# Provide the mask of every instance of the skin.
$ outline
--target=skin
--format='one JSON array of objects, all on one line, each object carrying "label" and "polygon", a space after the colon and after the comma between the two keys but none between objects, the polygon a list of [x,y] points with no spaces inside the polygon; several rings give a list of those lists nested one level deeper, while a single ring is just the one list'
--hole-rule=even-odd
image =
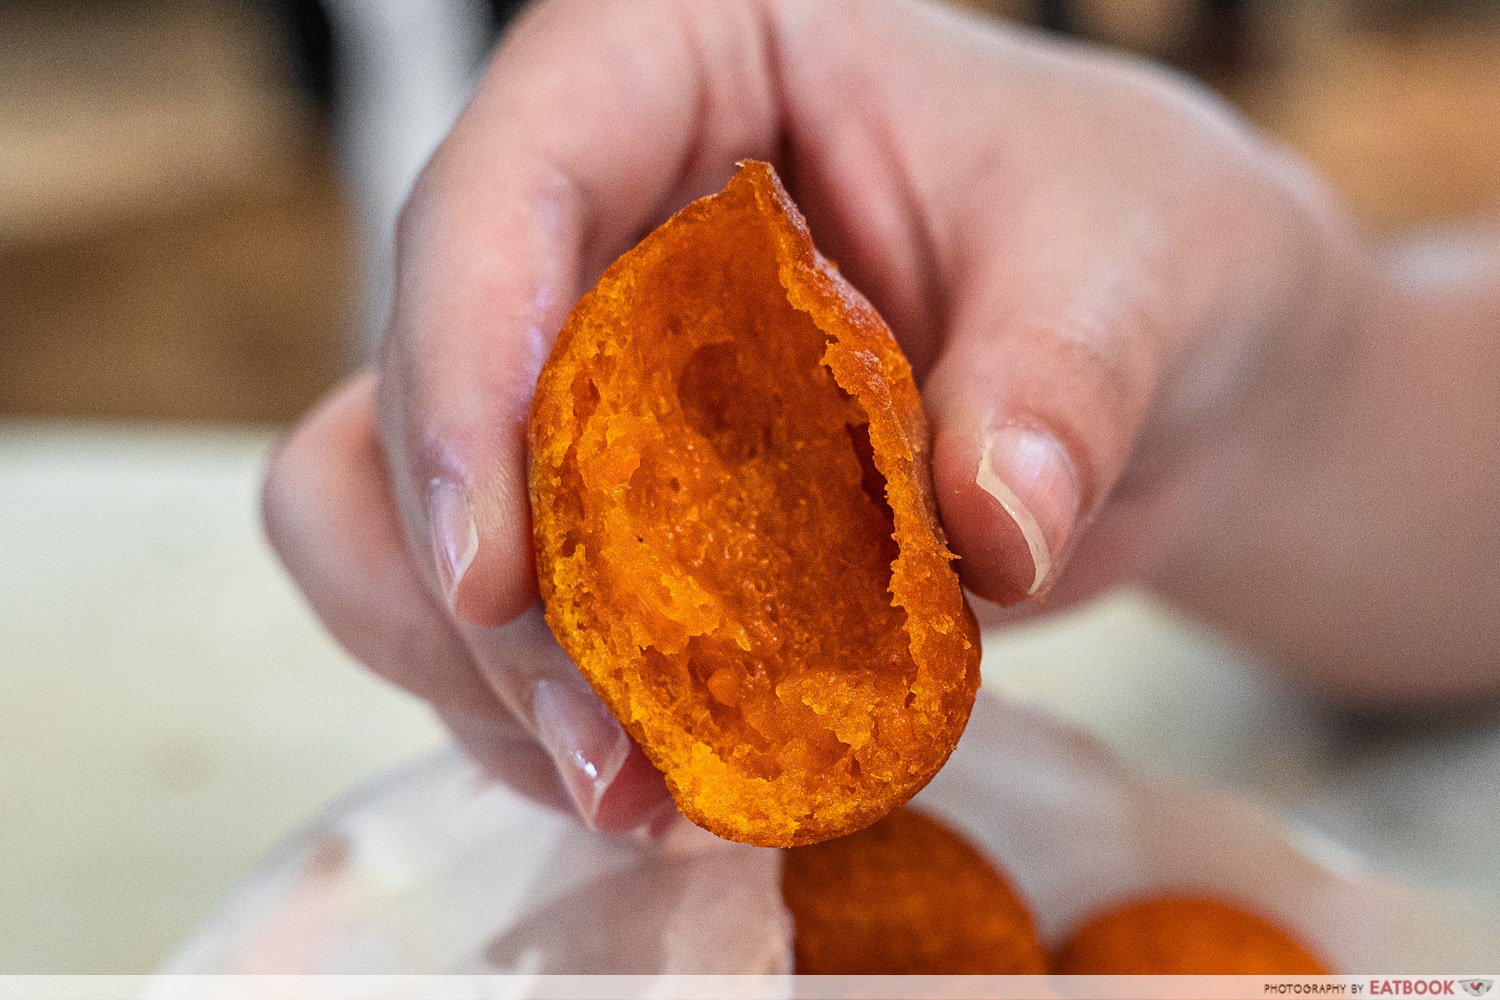
[{"label": "skin", "polygon": [[338,390],[297,428],[272,462],[265,491],[266,525],[283,560],[331,631],[371,669],[432,702],[465,746],[501,778],[606,830],[655,829],[671,815],[659,776],[594,698],[540,621],[530,543],[522,433],[537,373],[570,307],[609,262],[686,201],[720,189],[741,157],[772,160],[807,215],[820,246],[883,311],[916,369],[932,425],[939,506],[966,586],[991,602],[990,620],[1054,610],[1119,584],[1146,585],[1266,652],[1277,667],[1319,695],[1366,707],[1423,706],[1492,697],[1500,688],[1500,471],[1500,251],[1492,228],[1393,250],[1359,235],[1322,183],[1204,91],[1160,68],[1042,38],[915,0],[553,0],[535,5],[505,39],[469,106],[416,185],[399,224],[397,299],[378,365]]}]

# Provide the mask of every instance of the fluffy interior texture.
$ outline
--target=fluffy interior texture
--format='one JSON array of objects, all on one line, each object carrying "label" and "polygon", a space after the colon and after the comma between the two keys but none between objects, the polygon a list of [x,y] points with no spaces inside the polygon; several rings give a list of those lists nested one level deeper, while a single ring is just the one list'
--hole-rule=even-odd
[{"label": "fluffy interior texture", "polygon": [[[823,317],[816,296],[796,304],[798,279],[838,277],[807,245],[802,252],[824,269],[801,274],[795,266],[800,219],[786,216],[779,186],[742,175],[723,194],[692,205],[614,266],[571,318],[543,378],[532,426],[538,553],[549,622],[597,690],[665,774],[682,810],[715,833],[756,843],[788,845],[859,828],[905,800],[935,772],[961,731],[977,677],[978,642],[955,578],[922,595],[932,573],[954,577],[899,414],[872,422],[871,403],[890,405],[889,387],[863,392],[890,367],[839,326],[838,300]],[[912,629],[913,614],[932,617],[940,633],[960,640],[922,643],[934,628]]]}]

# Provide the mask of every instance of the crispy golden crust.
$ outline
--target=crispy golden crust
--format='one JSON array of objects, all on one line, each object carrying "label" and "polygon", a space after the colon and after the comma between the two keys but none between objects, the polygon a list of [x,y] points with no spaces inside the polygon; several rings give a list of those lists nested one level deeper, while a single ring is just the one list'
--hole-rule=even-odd
[{"label": "crispy golden crust", "polygon": [[805,844],[853,832],[915,795],[943,764],[965,726],[978,682],[979,634],[950,561],[933,500],[927,427],[909,367],[880,316],[814,248],[804,221],[768,164],[746,162],[722,193],[689,205],[612,265],[571,314],[540,377],[530,424],[530,479],[539,580],[548,620],[561,645],[658,768],[685,815],[722,837],[765,846]]},{"label": "crispy golden crust", "polygon": [[782,881],[783,897],[794,918],[796,971],[800,974],[892,974],[1038,975],[1047,972],[1047,962],[1029,910],[1001,872],[963,839],[934,820],[910,809],[899,809],[873,825],[850,836],[785,852]]},{"label": "crispy golden crust", "polygon": [[1193,897],[1165,897],[1130,904],[1098,915],[1076,930],[1055,955],[1053,971],[1060,974],[1257,975],[1330,975],[1326,966],[1286,932],[1259,917],[1219,900]]}]

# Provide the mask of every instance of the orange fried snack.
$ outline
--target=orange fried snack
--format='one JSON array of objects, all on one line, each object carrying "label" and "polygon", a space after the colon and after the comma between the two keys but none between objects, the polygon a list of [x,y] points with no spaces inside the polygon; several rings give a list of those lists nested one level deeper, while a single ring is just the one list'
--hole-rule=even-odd
[{"label": "orange fried snack", "polygon": [[613,264],[571,314],[540,377],[529,429],[531,498],[540,589],[551,629],[602,699],[661,771],[682,812],[721,837],[766,846],[803,844],[851,833],[910,799],[943,765],[966,724],[978,682],[979,637],[937,519],[931,481],[928,430],[910,368],[876,310],[815,250],[804,221],[768,164],[747,161],[721,193],[690,204]]},{"label": "orange fried snack", "polygon": [[1077,929],[1056,953],[1053,971],[1062,974],[1253,975],[1327,975],[1330,969],[1287,933],[1258,916],[1217,900],[1189,897],[1164,897],[1123,906],[1096,916]]},{"label": "orange fried snack", "polygon": [[891,975],[902,974],[1026,975],[1046,973],[1047,961],[1028,908],[998,869],[956,833],[919,812],[903,808],[851,836],[784,852],[782,894],[795,922],[794,952],[797,974]]}]

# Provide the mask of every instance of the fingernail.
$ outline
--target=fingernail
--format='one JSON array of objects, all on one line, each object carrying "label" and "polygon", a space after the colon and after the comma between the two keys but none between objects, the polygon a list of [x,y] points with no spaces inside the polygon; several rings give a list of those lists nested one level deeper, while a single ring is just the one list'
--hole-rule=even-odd
[{"label": "fingernail", "polygon": [[468,491],[463,485],[441,477],[430,480],[428,492],[429,525],[434,557],[441,587],[450,608],[456,608],[458,591],[464,575],[477,553],[478,537]]},{"label": "fingernail", "polygon": [[532,701],[539,739],[551,757],[582,818],[591,826],[596,825],[600,802],[625,763],[630,747],[629,736],[592,693],[565,683],[540,679],[536,685]]},{"label": "fingernail", "polygon": [[1032,597],[1043,589],[1053,571],[1055,558],[1060,553],[1078,515],[1081,500],[1076,470],[1067,452],[1054,437],[1035,428],[1011,424],[991,432],[986,438],[975,482],[999,503],[1018,527],[1028,547],[1034,573],[1025,594]]}]

